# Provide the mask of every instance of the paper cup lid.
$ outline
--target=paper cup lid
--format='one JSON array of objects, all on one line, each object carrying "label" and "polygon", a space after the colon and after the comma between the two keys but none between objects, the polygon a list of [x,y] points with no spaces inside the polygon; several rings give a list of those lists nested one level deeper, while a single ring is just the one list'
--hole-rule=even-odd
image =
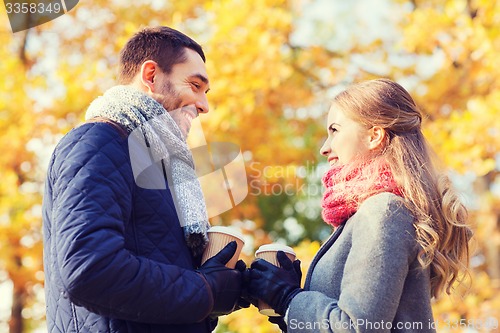
[{"label": "paper cup lid", "polygon": [[206,232],[211,233],[220,233],[227,234],[240,239],[240,240],[244,242],[244,238],[242,233],[238,230],[232,227],[220,226],[213,226]]},{"label": "paper cup lid", "polygon": [[295,255],[295,254],[294,250],[290,247],[282,244],[273,243],[275,244],[267,244],[260,246],[258,250],[255,253],[256,255],[262,252],[271,252],[283,251],[283,252]]}]

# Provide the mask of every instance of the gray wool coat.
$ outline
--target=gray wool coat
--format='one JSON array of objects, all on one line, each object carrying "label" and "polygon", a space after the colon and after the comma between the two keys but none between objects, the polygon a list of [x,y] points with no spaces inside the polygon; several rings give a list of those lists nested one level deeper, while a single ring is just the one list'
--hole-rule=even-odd
[{"label": "gray wool coat", "polygon": [[415,238],[414,217],[404,205],[401,198],[391,193],[381,193],[367,199],[360,206],[357,212],[326,241],[315,256],[307,274],[304,290],[293,298],[289,306],[287,316],[288,332],[435,332],[431,304],[430,277],[429,269],[423,269],[417,260],[418,244]]}]

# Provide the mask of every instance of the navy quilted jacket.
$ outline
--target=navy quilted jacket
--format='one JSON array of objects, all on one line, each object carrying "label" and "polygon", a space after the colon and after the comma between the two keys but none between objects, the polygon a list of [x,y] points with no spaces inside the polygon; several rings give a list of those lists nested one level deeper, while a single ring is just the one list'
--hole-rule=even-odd
[{"label": "navy quilted jacket", "polygon": [[43,206],[44,258],[48,333],[71,332],[155,333],[210,332],[210,321],[206,318],[213,305],[211,292],[206,283],[194,270],[194,263],[184,239],[169,190],[151,190],[140,188],[135,184],[129,158],[127,138],[109,123],[98,122],[85,124],[73,130],[64,137],[55,149],[49,165]]}]

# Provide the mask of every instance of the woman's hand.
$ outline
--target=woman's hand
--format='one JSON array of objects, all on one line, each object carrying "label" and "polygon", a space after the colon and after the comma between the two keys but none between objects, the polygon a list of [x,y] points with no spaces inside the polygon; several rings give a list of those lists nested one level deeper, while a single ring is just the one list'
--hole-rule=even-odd
[{"label": "woman's hand", "polygon": [[278,313],[283,316],[287,309],[289,304],[294,296],[303,290],[300,287],[301,278],[302,274],[300,268],[300,260],[291,261],[283,251],[278,251],[276,256],[281,267],[278,267],[262,259],[258,259],[252,263],[250,273],[250,280],[248,284],[248,292],[254,297],[262,300],[267,303]]}]

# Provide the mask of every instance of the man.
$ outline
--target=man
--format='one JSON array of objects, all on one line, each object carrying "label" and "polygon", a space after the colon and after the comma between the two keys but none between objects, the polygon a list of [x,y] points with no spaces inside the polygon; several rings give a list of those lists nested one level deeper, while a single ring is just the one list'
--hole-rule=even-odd
[{"label": "man", "polygon": [[87,112],[87,122],[68,133],[57,146],[50,161],[43,204],[45,280],[48,328],[50,332],[146,332],[155,333],[210,332],[215,328],[217,316],[233,311],[240,296],[244,264],[241,260],[235,269],[224,267],[236,251],[236,243],[231,243],[200,267],[200,257],[206,245],[206,231],[209,225],[201,191],[185,140],[193,118],[209,111],[206,97],[209,87],[204,54],[200,45],[184,34],[166,27],[144,29],[131,38],[120,54],[120,85],[112,88],[92,103]]}]

